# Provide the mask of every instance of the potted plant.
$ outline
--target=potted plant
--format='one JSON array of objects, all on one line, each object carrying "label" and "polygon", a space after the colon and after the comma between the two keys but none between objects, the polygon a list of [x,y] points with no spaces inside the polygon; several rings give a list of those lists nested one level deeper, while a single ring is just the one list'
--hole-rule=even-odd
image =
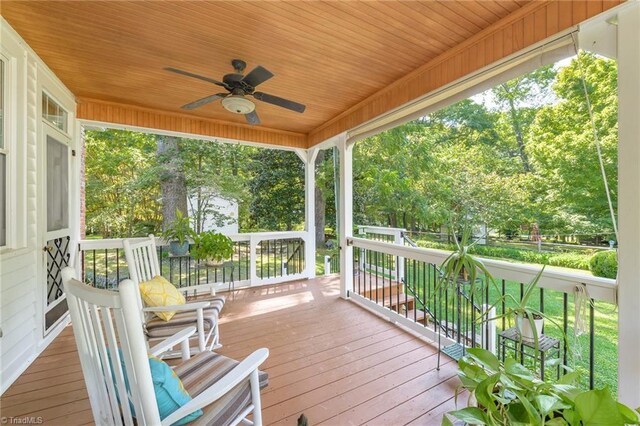
[{"label": "potted plant", "polygon": [[199,234],[194,237],[194,243],[190,254],[197,260],[203,260],[210,266],[220,265],[225,260],[230,258],[233,254],[233,241],[228,237],[220,233],[217,233],[213,231],[206,231]]},{"label": "potted plant", "polygon": [[[558,383],[546,383],[534,376],[532,372],[512,358],[507,358],[503,363],[491,352],[478,348],[471,348],[459,362],[458,376],[463,384],[459,387],[469,392],[468,407],[446,413],[441,424],[448,426],[453,425],[450,416],[467,424],[488,425],[593,425],[597,424],[614,426],[640,423],[638,412],[614,400],[608,388],[586,391],[579,389],[577,383],[579,375],[575,372],[570,372],[559,379]],[[460,388],[456,392],[457,399]]]},{"label": "potted plant", "polygon": [[195,235],[191,228],[189,218],[183,214],[180,210],[176,210],[176,216],[174,220],[168,224],[162,233],[162,235],[169,243],[169,250],[172,255],[177,256],[185,256],[189,250],[189,239]]},{"label": "potted plant", "polygon": [[562,328],[557,322],[539,310],[529,306],[529,301],[534,292],[537,288],[538,283],[544,271],[544,265],[534,278],[526,286],[522,298],[519,300],[509,293],[504,294],[493,306],[503,302],[507,305],[506,311],[494,319],[498,319],[503,317],[514,318],[515,326],[522,341],[533,343],[538,347],[539,338],[542,334],[545,319],[553,323],[564,336]]},{"label": "potted plant", "polygon": [[491,279],[491,275],[482,262],[470,253],[470,249],[474,246],[476,242],[472,241],[472,231],[470,226],[463,227],[459,240],[455,234],[454,238],[456,245],[456,249],[445,259],[441,265],[442,272],[440,285],[445,285],[461,281],[470,283],[473,289],[479,271],[489,279]]}]

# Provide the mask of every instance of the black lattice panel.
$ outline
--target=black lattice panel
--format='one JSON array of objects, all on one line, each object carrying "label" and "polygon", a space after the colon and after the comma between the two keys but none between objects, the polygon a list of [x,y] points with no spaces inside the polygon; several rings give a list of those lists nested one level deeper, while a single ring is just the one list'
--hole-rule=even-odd
[{"label": "black lattice panel", "polygon": [[65,237],[57,238],[47,242],[47,304],[54,302],[63,295],[63,288],[61,270],[65,267],[69,265],[70,253],[69,249],[70,245],[70,237]]}]

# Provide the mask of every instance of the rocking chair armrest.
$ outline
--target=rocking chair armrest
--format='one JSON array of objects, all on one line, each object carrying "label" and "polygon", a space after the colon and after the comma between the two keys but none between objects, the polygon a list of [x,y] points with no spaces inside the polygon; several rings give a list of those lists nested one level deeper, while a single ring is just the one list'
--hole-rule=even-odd
[{"label": "rocking chair armrest", "polygon": [[150,348],[149,351],[150,354],[156,357],[167,351],[176,345],[188,339],[196,333],[196,327],[191,326],[184,329],[176,333]]},{"label": "rocking chair armrest", "polygon": [[267,359],[269,352],[267,348],[262,348],[255,351],[214,384],[205,390],[186,404],[168,416],[162,421],[161,425],[170,425],[197,410],[203,408],[217,400],[227,393],[244,380],[247,380],[254,371]]},{"label": "rocking chair armrest", "polygon": [[188,311],[202,309],[206,308],[210,306],[210,301],[202,301],[200,302],[195,302],[187,303],[183,305],[174,305],[151,307],[144,307],[143,310],[145,312],[154,312],[177,311]]}]

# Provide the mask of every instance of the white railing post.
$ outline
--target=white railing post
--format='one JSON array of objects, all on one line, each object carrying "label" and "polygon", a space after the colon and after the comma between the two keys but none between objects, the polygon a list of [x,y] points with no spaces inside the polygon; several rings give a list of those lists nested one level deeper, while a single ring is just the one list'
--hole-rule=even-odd
[{"label": "white railing post", "polygon": [[640,109],[640,80],[637,73],[640,68],[640,4],[636,3],[618,13],[618,97],[619,101],[618,112],[619,151],[618,156],[618,194],[619,242],[618,298],[619,312],[618,329],[619,333],[618,354],[618,391],[620,401],[632,407],[640,407],[640,331],[640,287],[638,277],[638,265],[640,265],[640,222],[638,218],[640,210],[640,124],[638,113]]},{"label": "white railing post", "polygon": [[313,148],[306,150],[296,150],[297,155],[299,156],[305,165],[305,231],[307,234],[305,241],[305,271],[308,278],[314,278],[316,273],[315,271],[316,253],[315,194],[315,163],[318,152],[318,148]]},{"label": "white railing post", "polygon": [[325,255],[324,258],[324,275],[329,275],[331,267],[330,269],[331,263],[330,265],[331,256],[327,255]]},{"label": "white railing post", "polygon": [[[397,263],[394,267],[397,279],[401,282],[404,282],[405,274],[404,261],[404,257],[397,256]],[[397,230],[394,237],[394,244],[402,246],[404,244],[403,237],[403,230]]]},{"label": "white railing post", "polygon": [[257,246],[260,241],[258,237],[252,236],[250,238],[250,264],[249,273],[250,287],[258,284],[259,279],[257,275]]},{"label": "white railing post", "polygon": [[346,299],[353,288],[353,247],[347,244],[348,240],[352,237],[353,229],[353,220],[352,213],[353,209],[352,186],[352,169],[353,145],[348,142],[346,132],[338,136],[337,145],[339,149],[340,178],[339,204],[340,266],[340,279],[341,297]]},{"label": "white railing post", "polygon": [[484,346],[486,342],[486,349],[493,353],[497,355],[497,330],[495,317],[496,315],[496,309],[497,308],[493,307],[489,309],[490,305],[482,305],[482,314],[484,319],[485,317],[486,324],[483,324],[483,327],[486,331],[486,341],[481,342]]}]

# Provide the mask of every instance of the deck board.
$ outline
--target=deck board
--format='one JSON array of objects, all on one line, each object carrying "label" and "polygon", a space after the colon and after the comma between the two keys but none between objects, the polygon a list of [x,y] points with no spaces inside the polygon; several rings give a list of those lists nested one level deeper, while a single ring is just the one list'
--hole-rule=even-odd
[{"label": "deck board", "polygon": [[[267,347],[271,353],[263,368],[270,374],[270,385],[263,392],[263,415],[265,424],[295,425],[299,415],[304,412],[311,425],[402,425],[439,425],[443,413],[455,407],[453,399],[456,385],[456,364],[443,355],[441,371],[436,370],[437,355],[434,347],[350,302],[340,299],[337,278],[320,278],[273,286],[240,290],[229,296],[220,322],[222,354],[236,358],[243,358],[259,347]],[[67,327],[0,399],[1,416],[41,416],[46,424],[71,426],[93,423],[71,327]]]}]

